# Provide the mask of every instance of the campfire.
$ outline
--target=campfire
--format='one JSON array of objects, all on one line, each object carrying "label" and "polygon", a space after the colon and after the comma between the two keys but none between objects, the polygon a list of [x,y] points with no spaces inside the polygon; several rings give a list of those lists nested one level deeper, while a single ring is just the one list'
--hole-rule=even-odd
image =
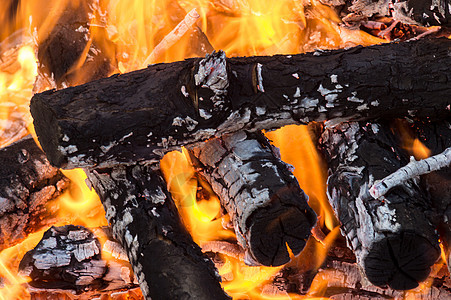
[{"label": "campfire", "polygon": [[83,0],[71,1],[9,0],[1,3],[0,62],[0,241],[0,299],[349,299],[392,298],[446,299],[451,297],[450,260],[451,229],[450,224],[451,96],[451,7],[444,1],[318,1],[188,0],[168,1]]}]

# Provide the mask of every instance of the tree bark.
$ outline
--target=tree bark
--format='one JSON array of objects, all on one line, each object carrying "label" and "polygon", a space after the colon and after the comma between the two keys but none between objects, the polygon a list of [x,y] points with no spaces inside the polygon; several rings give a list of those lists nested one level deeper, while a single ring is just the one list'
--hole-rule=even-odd
[{"label": "tree bark", "polygon": [[[33,293],[37,293],[37,291],[62,290],[85,296],[107,293],[120,290],[137,288],[138,284],[134,279],[132,270],[125,253],[121,255],[121,253],[126,251],[118,247],[118,242],[113,240],[108,229],[96,229],[95,233],[87,228],[81,226],[67,225],[60,227],[52,227],[44,233],[43,237],[37,246],[25,254],[19,266],[19,270],[22,275],[29,276],[32,280],[27,284],[33,288]],[[111,245],[115,245],[113,256],[107,260],[101,258],[103,251],[111,251]],[[100,234],[104,239],[101,244],[99,238]]]},{"label": "tree bark", "polygon": [[392,173],[408,162],[407,156],[398,149],[399,142],[385,123],[343,123],[332,129],[326,129],[321,138],[321,147],[329,165],[328,192],[329,201],[340,221],[350,247],[355,253],[358,263],[363,269],[369,281],[378,286],[389,286],[394,289],[406,290],[414,288],[429,275],[430,268],[440,255],[438,237],[435,232],[436,218],[430,199],[416,180],[409,180],[403,185],[393,188],[381,199],[372,198],[368,190],[375,180],[379,180]]},{"label": "tree bark", "polygon": [[84,85],[58,91],[49,91],[33,96],[31,103],[31,110],[39,140],[53,165],[65,168],[103,166],[142,160],[158,161],[164,153],[177,149],[184,145],[244,129],[251,131],[276,128],[286,125],[328,120],[333,123],[348,120],[367,120],[383,116],[388,117],[410,116],[443,118],[451,115],[447,107],[450,103],[451,77],[448,67],[451,63],[451,58],[448,54],[451,43],[450,39],[433,39],[324,52],[319,52],[290,56],[257,57],[226,59],[222,54],[216,54],[204,59],[191,59],[176,63],[153,65],[146,69],[89,83]]},{"label": "tree bark", "polygon": [[47,207],[48,202],[60,195],[65,188],[69,186],[69,180],[63,176],[61,172],[56,168],[52,167],[46,158],[44,153],[38,147],[30,136],[23,139],[0,150],[0,241],[0,250],[4,249],[13,245],[25,238],[30,234],[45,226],[49,225],[55,221],[54,211],[49,211]]},{"label": "tree bark", "polygon": [[143,166],[139,165],[129,166],[121,165],[111,169],[97,169],[89,172],[88,176],[100,198],[105,208],[107,218],[112,227],[115,238],[119,240],[126,250],[144,296],[148,299],[229,299],[219,284],[220,278],[212,262],[203,255],[200,249],[192,240],[182,223],[174,203],[159,172],[152,169],[150,165]]},{"label": "tree bark", "polygon": [[188,148],[193,162],[210,184],[231,217],[239,243],[246,249],[245,261],[250,264],[260,264],[268,266],[277,266],[282,265],[290,261],[290,257],[287,247],[288,245],[294,255],[298,255],[304,247],[312,228],[316,223],[316,214],[307,204],[308,196],[303,192],[294,176],[289,170],[289,166],[280,160],[273,152],[272,146],[262,133],[249,133],[242,131],[225,135],[220,138],[212,139],[198,145]]}]

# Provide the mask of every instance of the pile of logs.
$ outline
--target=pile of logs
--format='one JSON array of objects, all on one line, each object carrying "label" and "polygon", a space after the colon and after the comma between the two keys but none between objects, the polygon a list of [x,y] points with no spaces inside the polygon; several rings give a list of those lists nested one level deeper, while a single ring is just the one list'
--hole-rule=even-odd
[{"label": "pile of logs", "polygon": [[[229,58],[220,50],[206,56],[173,63],[152,65],[142,70],[101,79],[115,69],[114,62],[100,55],[84,61],[79,56],[85,47],[53,48],[88,32],[63,25],[74,16],[87,28],[92,7],[80,5],[76,14],[65,15],[39,47],[40,73],[36,86],[38,92],[45,87],[62,88],[69,85],[87,82],[79,86],[39,93],[33,96],[30,107],[37,135],[48,161],[30,138],[0,150],[12,166],[6,170],[0,192],[9,210],[28,212],[14,219],[17,224],[9,227],[0,223],[1,239],[13,241],[30,232],[19,227],[39,224],[44,216],[39,207],[62,191],[67,182],[56,168],[84,168],[105,209],[112,232],[105,233],[108,243],[101,244],[90,229],[68,226],[48,230],[36,248],[26,254],[21,264],[21,272],[33,278],[29,285],[36,289],[67,289],[77,293],[132,289],[139,285],[144,297],[150,299],[229,299],[228,295],[222,290],[216,268],[186,231],[160,172],[158,163],[165,153],[186,147],[197,170],[211,185],[231,219],[246,263],[252,265],[279,266],[290,262],[290,252],[296,255],[302,252],[316,222],[316,215],[290,169],[261,131],[276,129],[286,125],[320,122],[318,145],[327,161],[329,170],[328,195],[352,254],[347,252],[349,262],[331,258],[324,265],[351,270],[356,277],[360,276],[353,259],[372,284],[389,289],[367,289],[350,284],[348,289],[365,291],[359,295],[399,295],[395,290],[413,289],[428,277],[434,264],[440,256],[439,237],[449,260],[451,244],[449,169],[420,177],[412,176],[375,198],[370,191],[373,186],[408,163],[410,154],[403,150],[390,122],[394,118],[404,118],[419,128],[420,138],[436,155],[442,153],[440,165],[449,165],[451,101],[450,38],[421,39],[389,44],[286,56]],[[74,63],[94,71],[91,78],[80,78],[73,68]],[[116,260],[104,261],[100,255],[100,248],[114,247]],[[431,17],[418,17],[416,5],[409,16],[421,25],[431,24]],[[447,24],[450,13],[438,3],[438,23]],[[296,285],[297,292],[309,289],[313,274]],[[274,280],[288,280],[292,267],[288,264]],[[188,30],[192,38],[202,41],[203,35],[196,26]],[[437,292],[449,296],[449,285],[442,280]],[[353,1],[352,6],[339,2],[353,13],[363,1]],[[68,55],[54,57],[55,49]],[[437,16],[437,11],[431,7],[430,16]],[[7,228],[19,228],[17,234]],[[104,231],[96,228],[97,235]]]}]

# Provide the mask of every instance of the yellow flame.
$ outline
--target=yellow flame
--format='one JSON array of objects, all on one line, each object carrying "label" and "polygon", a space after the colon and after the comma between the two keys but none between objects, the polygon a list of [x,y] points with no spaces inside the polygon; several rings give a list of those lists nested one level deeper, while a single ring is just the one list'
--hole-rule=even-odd
[{"label": "yellow flame", "polygon": [[394,124],[396,132],[401,138],[402,143],[401,147],[411,155],[413,155],[417,160],[422,159],[428,158],[431,154],[431,152],[419,139],[414,137],[414,132],[405,121],[400,120],[396,120]]}]

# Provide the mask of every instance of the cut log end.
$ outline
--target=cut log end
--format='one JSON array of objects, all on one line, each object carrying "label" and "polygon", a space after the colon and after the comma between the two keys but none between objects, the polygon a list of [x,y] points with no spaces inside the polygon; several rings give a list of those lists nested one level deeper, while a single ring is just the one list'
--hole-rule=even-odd
[{"label": "cut log end", "polygon": [[279,266],[290,262],[290,251],[295,255],[299,254],[305,246],[306,242],[310,235],[310,230],[316,219],[316,215],[309,209],[303,210],[295,206],[288,207],[276,206],[271,206],[266,209],[261,209],[257,211],[250,218],[254,224],[250,227],[249,240],[250,248],[255,259],[260,263],[267,266]]},{"label": "cut log end", "polygon": [[407,290],[415,288],[428,277],[431,270],[431,266],[435,263],[440,255],[439,249],[433,245],[425,238],[417,234],[405,232],[397,234],[382,240],[374,244],[372,249],[368,255],[364,260],[365,272],[369,280],[374,284],[383,287],[388,286],[396,290]]}]

